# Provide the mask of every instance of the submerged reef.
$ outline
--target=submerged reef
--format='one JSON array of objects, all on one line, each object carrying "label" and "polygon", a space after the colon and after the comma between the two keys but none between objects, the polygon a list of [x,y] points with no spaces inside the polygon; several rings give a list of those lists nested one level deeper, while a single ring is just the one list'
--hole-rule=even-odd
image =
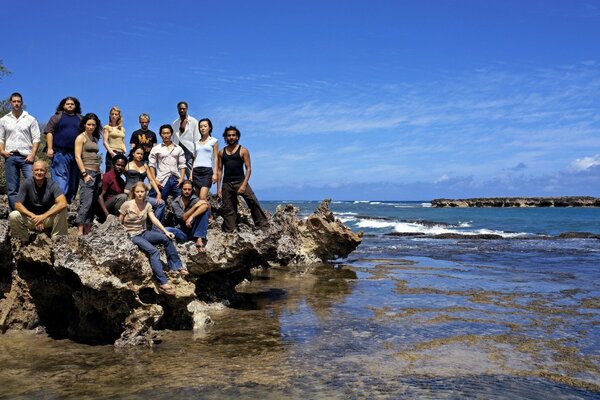
[{"label": "submerged reef", "polygon": [[180,256],[190,273],[186,276],[171,275],[171,284],[176,292],[175,296],[160,293],[147,258],[131,241],[116,217],[111,216],[102,224],[95,224],[90,235],[77,237],[75,228],[70,228],[68,235],[52,240],[44,234],[37,235],[30,243],[23,245],[10,238],[5,209],[0,212],[0,241],[0,331],[40,329],[55,339],[68,338],[82,343],[97,344],[113,343],[117,346],[151,345],[159,340],[160,330],[196,329],[212,322],[204,312],[208,303],[217,302],[234,303],[240,299],[234,287],[250,278],[252,268],[318,264],[348,255],[361,243],[362,233],[356,234],[334,217],[329,208],[330,200],[324,200],[314,212],[305,219],[299,219],[299,209],[291,205],[279,205],[270,219],[268,228],[259,230],[252,227],[247,216],[242,215],[240,227],[233,233],[223,233],[220,228],[220,217],[214,219],[209,226],[207,252],[199,252],[193,242],[177,244]]}]

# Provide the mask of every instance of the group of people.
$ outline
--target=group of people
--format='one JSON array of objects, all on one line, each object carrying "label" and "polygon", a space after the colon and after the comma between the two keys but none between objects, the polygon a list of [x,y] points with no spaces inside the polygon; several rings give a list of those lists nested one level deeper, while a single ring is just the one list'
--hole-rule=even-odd
[{"label": "group of people", "polygon": [[[197,120],[188,114],[188,105],[184,100],[177,104],[178,117],[173,123],[159,126],[160,144],[156,135],[149,127],[151,117],[143,112],[139,117],[140,128],[131,135],[128,155],[121,111],[117,106],[110,109],[107,124],[102,128],[100,118],[94,113],[82,114],[80,102],[75,96],[63,98],[45,128],[47,157],[51,162],[49,178],[47,162],[35,159],[41,140],[41,133],[36,119],[24,110],[22,94],[14,93],[10,96],[11,111],[0,119],[0,155],[5,159],[6,189],[10,211],[9,224],[12,236],[24,242],[28,241],[32,231],[48,231],[52,237],[67,234],[67,206],[78,197],[78,210],[75,222],[79,236],[89,234],[96,216],[101,223],[111,214],[116,215],[135,244],[148,256],[160,290],[168,295],[174,293],[164,272],[156,244],[165,246],[169,269],[185,275],[188,271],[183,267],[174,242],[194,241],[199,252],[206,251],[208,222],[210,217],[209,190],[216,183],[218,197],[222,199],[223,231],[230,232],[236,229],[238,213],[238,194],[245,199],[256,227],[261,228],[268,226],[267,218],[248,182],[251,174],[251,164],[249,150],[239,144],[241,133],[235,126],[225,127],[223,134],[226,146],[219,151],[218,140],[212,136],[212,122],[207,118]],[[163,226],[167,198],[173,213],[173,226]],[[101,137],[106,151],[105,173],[101,172],[102,158],[98,150]],[[151,221],[154,228],[147,230],[147,221]]]}]

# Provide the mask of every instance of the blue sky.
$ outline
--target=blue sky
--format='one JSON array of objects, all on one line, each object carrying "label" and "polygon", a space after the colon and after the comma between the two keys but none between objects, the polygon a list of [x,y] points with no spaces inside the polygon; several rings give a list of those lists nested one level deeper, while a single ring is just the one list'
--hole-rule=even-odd
[{"label": "blue sky", "polygon": [[47,122],[61,98],[72,94],[80,99],[84,112],[96,112],[105,124],[110,106],[121,106],[128,135],[139,127],[137,117],[142,111],[151,114],[151,129],[176,119],[176,102],[187,100],[191,116],[211,118],[218,138],[226,125],[237,125],[242,133],[241,143],[250,149],[253,166],[251,184],[260,199],[296,200],[300,199],[425,200],[440,197],[600,195],[600,1],[478,1],[220,1],[109,1],[65,7],[62,2],[28,1],[3,4],[3,27],[5,38],[0,57],[12,74],[0,81],[1,93],[22,92],[28,111],[42,122]]}]

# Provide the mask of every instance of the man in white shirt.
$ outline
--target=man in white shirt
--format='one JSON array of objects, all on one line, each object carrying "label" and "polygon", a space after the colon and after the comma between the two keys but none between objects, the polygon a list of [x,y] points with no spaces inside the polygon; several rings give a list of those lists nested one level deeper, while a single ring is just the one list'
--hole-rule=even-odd
[{"label": "man in white shirt", "polygon": [[200,139],[200,134],[198,124],[198,120],[188,114],[188,104],[184,101],[180,101],[177,105],[177,107],[179,118],[173,122],[172,127],[174,132],[172,141],[183,149],[186,161],[186,177],[189,179],[192,169],[194,156],[196,152],[196,146]]},{"label": "man in white shirt", "polygon": [[24,178],[28,178],[32,177],[32,165],[35,160],[35,155],[39,146],[40,138],[40,132],[37,120],[23,109],[23,99],[20,93],[15,92],[10,95],[11,112],[0,119],[0,154],[5,160],[6,188],[10,211],[15,211],[15,201],[20,185],[20,177],[22,172]]},{"label": "man in white shirt", "polygon": [[[158,188],[161,192],[161,198],[166,202],[169,195],[176,199],[181,193],[180,188],[185,176],[185,156],[181,147],[172,142],[173,130],[170,125],[166,124],[161,126],[159,132],[162,139],[162,143],[152,148],[149,157],[149,164],[156,179]],[[162,221],[163,213],[156,211],[156,217]],[[153,188],[148,195],[152,197],[156,197]]]}]

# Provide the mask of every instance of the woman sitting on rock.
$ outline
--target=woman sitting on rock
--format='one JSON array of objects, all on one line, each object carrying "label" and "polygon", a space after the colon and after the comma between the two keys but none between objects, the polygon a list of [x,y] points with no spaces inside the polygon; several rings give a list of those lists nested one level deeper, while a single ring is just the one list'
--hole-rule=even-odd
[{"label": "woman sitting on rock", "polygon": [[[167,257],[168,268],[172,271],[178,271],[183,275],[187,275],[187,270],[183,266],[172,239],[174,239],[174,234],[167,231],[154,214],[151,206],[146,200],[147,193],[148,189],[143,182],[138,182],[131,189],[129,196],[130,200],[127,201],[121,206],[119,219],[129,234],[133,243],[137,245],[141,251],[148,255],[153,272],[159,283],[159,291],[168,295],[174,295],[175,291],[170,284],[164,272],[160,257],[160,253],[155,245],[160,244],[164,245]],[[146,230],[146,223],[147,217],[163,233]]]}]

